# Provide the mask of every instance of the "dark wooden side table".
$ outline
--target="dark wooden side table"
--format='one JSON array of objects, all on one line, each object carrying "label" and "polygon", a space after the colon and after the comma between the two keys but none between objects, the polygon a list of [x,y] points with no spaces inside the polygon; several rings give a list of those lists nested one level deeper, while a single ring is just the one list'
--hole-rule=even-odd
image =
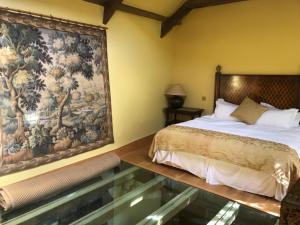
[{"label": "dark wooden side table", "polygon": [[197,117],[201,117],[202,114],[204,110],[199,108],[193,108],[184,107],[176,109],[172,108],[165,108],[164,110],[166,117],[166,121],[165,126],[178,123],[197,118]]},{"label": "dark wooden side table", "polygon": [[280,217],[280,225],[300,225],[300,178],[296,183],[291,189],[283,200],[281,204]]}]

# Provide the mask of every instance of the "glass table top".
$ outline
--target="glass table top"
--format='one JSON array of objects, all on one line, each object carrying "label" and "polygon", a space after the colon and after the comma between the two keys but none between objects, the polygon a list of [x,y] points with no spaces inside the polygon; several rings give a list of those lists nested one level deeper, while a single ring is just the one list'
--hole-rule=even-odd
[{"label": "glass table top", "polygon": [[132,225],[136,224],[141,225],[201,225],[273,225],[278,224],[278,217],[276,217],[200,189],[192,187],[157,174],[137,167],[124,162],[122,162],[120,166],[103,173],[98,177],[75,188],[56,196],[18,210],[2,214],[2,224],[9,225],[19,224],[38,225],[78,224],[113,225]]}]

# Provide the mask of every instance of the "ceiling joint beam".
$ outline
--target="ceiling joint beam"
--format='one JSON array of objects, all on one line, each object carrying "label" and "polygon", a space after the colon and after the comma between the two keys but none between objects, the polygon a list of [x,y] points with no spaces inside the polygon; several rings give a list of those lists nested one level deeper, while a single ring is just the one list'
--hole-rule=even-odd
[{"label": "ceiling joint beam", "polygon": [[198,8],[202,8],[211,6],[215,6],[220,5],[232,3],[243,1],[248,1],[246,0],[190,0],[190,4],[189,2],[190,7],[194,9]]},{"label": "ceiling joint beam", "polygon": [[244,1],[248,1],[246,0],[187,0],[175,13],[162,22],[161,29],[161,38],[163,37],[172,30],[175,26],[180,24],[184,17],[186,17],[193,9],[206,7],[219,5],[237,2]]},{"label": "ceiling joint beam", "polygon": [[121,11],[125,12],[139,16],[145,17],[156,20],[161,21],[163,21],[167,18],[163,16],[158,14],[141,9],[131,6],[126,5],[124,4],[120,4],[117,9]]},{"label": "ceiling joint beam", "polygon": [[103,19],[103,23],[106,24],[107,24],[114,14],[118,7],[122,2],[124,0],[110,0],[103,3],[104,8]]},{"label": "ceiling joint beam", "polygon": [[173,27],[181,23],[181,21],[185,16],[189,14],[192,9],[190,6],[190,2],[191,1],[187,0],[175,13],[164,21],[162,22],[161,29],[161,38],[165,36],[167,33],[171,31]]},{"label": "ceiling joint beam", "polygon": [[[131,6],[122,3],[115,5],[116,10],[122,11],[128,13],[135,15],[144,17],[156,20],[161,22],[166,20],[166,17],[152,12],[141,9]],[[84,1],[99,5],[105,7],[107,3],[111,0],[84,0]]]}]

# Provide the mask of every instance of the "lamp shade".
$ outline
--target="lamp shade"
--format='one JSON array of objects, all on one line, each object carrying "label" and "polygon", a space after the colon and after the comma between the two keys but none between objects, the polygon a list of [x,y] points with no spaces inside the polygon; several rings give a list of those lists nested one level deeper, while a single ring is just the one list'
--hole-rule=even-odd
[{"label": "lamp shade", "polygon": [[186,92],[183,87],[179,84],[172,84],[174,85],[170,85],[170,86],[165,93],[166,95],[175,96],[186,96]]}]

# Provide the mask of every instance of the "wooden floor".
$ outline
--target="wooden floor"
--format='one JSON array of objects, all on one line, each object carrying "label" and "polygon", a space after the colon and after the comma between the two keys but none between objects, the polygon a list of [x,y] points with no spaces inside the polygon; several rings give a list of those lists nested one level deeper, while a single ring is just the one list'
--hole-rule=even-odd
[{"label": "wooden floor", "polygon": [[153,136],[149,136],[125,146],[115,151],[119,156],[122,160],[143,168],[154,172],[170,178],[177,181],[202,189],[203,189],[226,198],[271,214],[279,217],[280,211],[280,202],[277,201],[271,198],[261,196],[237,190],[226,186],[220,185],[211,185],[206,183],[204,179],[199,178],[187,172],[171,167],[157,164],[151,162],[151,159],[147,156],[147,152],[151,143]]}]

